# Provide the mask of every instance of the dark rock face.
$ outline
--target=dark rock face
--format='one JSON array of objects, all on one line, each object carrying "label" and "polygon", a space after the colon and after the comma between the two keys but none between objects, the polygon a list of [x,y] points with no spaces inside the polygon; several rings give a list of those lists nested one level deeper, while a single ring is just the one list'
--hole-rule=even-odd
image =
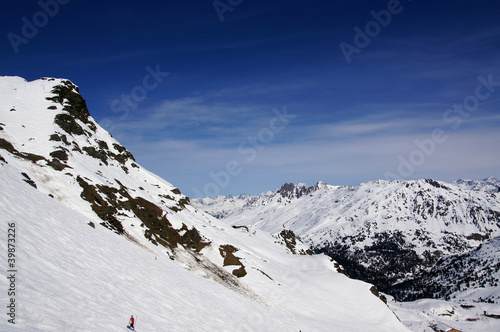
[{"label": "dark rock face", "polygon": [[59,150],[57,150],[50,153],[50,156],[57,159],[61,161],[68,161],[69,157],[68,158],[67,150],[63,149]]},{"label": "dark rock face", "polygon": [[447,186],[432,179],[425,179],[425,182],[431,185],[436,188],[442,188],[448,190],[450,189]]},{"label": "dark rock face", "polygon": [[90,121],[90,114],[88,108],[87,108],[85,99],[80,95],[77,87],[69,81],[67,80],[62,82],[63,84],[55,86],[51,92],[55,95],[52,97],[45,98],[54,102],[60,104],[67,113],[60,113],[55,116],[55,123],[57,124],[65,131],[69,134],[81,135],[87,132],[78,124],[76,120],[79,120],[85,124],[94,132],[97,130],[95,124]]},{"label": "dark rock face", "polygon": [[299,198],[310,193],[315,190],[315,186],[308,187],[304,186],[300,187],[296,187],[293,183],[285,183],[278,191],[279,194],[284,198],[288,198],[290,199],[295,198]]},{"label": "dark rock face", "polygon": [[297,249],[296,247],[299,240],[296,236],[294,232],[290,230],[283,229],[278,235],[279,237],[283,239],[285,246],[289,249],[291,253],[298,255],[311,255],[315,253],[312,250],[308,249],[309,250]]},{"label": "dark rock face", "polygon": [[[119,205],[116,202],[116,193],[118,193],[117,189],[110,187],[102,187],[101,193],[99,192],[98,188],[89,184],[82,178],[78,175],[77,180],[82,189],[81,197],[90,203],[92,209],[103,221],[102,225],[113,230],[119,234],[123,234],[124,230],[123,225],[116,219],[117,209]],[[111,204],[104,198],[106,196],[115,198],[115,204]],[[105,195],[104,197],[101,194]]]},{"label": "dark rock face", "polygon": [[[163,210],[155,204],[141,197],[132,198],[127,189],[119,180],[115,179],[120,188],[118,188],[102,185],[92,185],[78,175],[77,180],[82,189],[81,197],[90,203],[92,209],[103,221],[102,225],[114,231],[119,234],[123,234],[125,231],[122,224],[117,218],[118,210],[127,210],[132,212],[143,222],[142,226],[146,228],[144,236],[157,246],[159,244],[174,250],[179,244],[185,248],[199,252],[210,243],[199,234],[195,227],[189,229],[185,224],[179,229],[175,229],[167,218]],[[119,196],[124,197],[121,201]],[[180,207],[175,209],[179,211]]]},{"label": "dark rock face", "polygon": [[26,173],[22,172],[21,174],[23,175],[25,179],[23,179],[24,181],[36,189],[37,189],[37,185],[36,184]]},{"label": "dark rock face", "polygon": [[[69,81],[63,81],[63,84],[55,86],[51,92],[55,96],[46,98],[63,106],[61,113],[55,115],[54,122],[68,135],[73,136],[84,135],[90,138],[97,131],[97,127],[91,118],[84,98],[80,95],[76,86]],[[126,173],[128,169],[124,164],[129,160],[135,161],[133,155],[125,148],[118,144],[114,143],[111,149],[107,143],[101,140],[94,140],[98,147],[92,146],[87,146],[81,147],[74,141],[72,151],[86,154],[101,161],[104,165],[108,165],[110,160],[115,160],[122,164]],[[55,133],[50,136],[50,141],[61,142],[67,146],[71,145],[66,134]],[[51,156],[57,159],[61,162],[67,161],[66,150],[62,148],[51,153]]]},{"label": "dark rock face", "polygon": [[220,255],[224,258],[223,265],[224,266],[240,266],[240,268],[232,270],[232,274],[235,276],[239,278],[244,277],[247,273],[243,264],[240,260],[241,259],[233,254],[239,250],[239,249],[231,245],[221,245],[219,248]]},{"label": "dark rock face", "polygon": [[0,149],[3,149],[9,152],[13,155],[19,158],[24,159],[33,163],[36,164],[39,162],[45,163],[45,166],[49,166],[58,171],[61,171],[69,166],[62,164],[58,159],[54,158],[50,160],[42,156],[30,153],[25,152],[21,152],[14,148],[12,144],[4,139],[0,137]]}]

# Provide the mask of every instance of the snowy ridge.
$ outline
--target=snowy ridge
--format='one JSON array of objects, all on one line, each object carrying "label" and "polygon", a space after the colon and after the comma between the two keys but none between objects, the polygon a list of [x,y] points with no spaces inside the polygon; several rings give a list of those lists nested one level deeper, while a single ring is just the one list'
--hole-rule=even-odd
[{"label": "snowy ridge", "polygon": [[479,180],[464,180],[460,179],[453,182],[453,184],[463,189],[478,191],[488,191],[494,193],[499,192],[500,188],[500,181],[493,177],[490,177],[485,179]]},{"label": "snowy ridge", "polygon": [[[0,77],[0,214],[17,228],[16,262],[21,277],[17,279],[15,301],[19,304],[15,325],[0,319],[0,330],[38,331],[123,330],[130,314],[136,314],[138,331],[326,331],[334,326],[336,330],[405,331],[405,327],[375,293],[371,284],[350,279],[339,271],[339,265],[324,255],[308,255],[307,248],[291,231],[269,234],[251,226],[231,226],[196,209],[176,187],[141,167],[131,154],[93,120],[77,87],[69,80],[48,78],[30,82],[18,77]],[[7,229],[1,231],[2,259],[6,261]],[[1,278],[0,287],[8,290],[7,278]]]},{"label": "snowy ridge", "polygon": [[390,181],[378,180],[360,184],[355,187],[322,185],[310,187],[304,195],[296,196],[297,188],[287,183],[273,195],[252,200],[242,208],[236,209],[223,220],[231,224],[252,225],[274,235],[284,229],[290,230],[317,251],[326,253],[343,265],[351,276],[372,282],[385,291],[390,291],[390,286],[433,266],[444,255],[464,253],[475,248],[486,240],[500,236],[500,194],[488,190],[466,189],[461,185],[425,179],[412,181]]},{"label": "snowy ridge", "polygon": [[[204,211],[215,217],[219,219],[223,218],[232,213],[233,210],[241,208],[246,205],[250,201],[255,199],[255,197],[250,195],[242,194],[237,196],[226,196],[220,195],[214,198],[206,197],[201,198],[193,199],[196,203],[202,206]],[[262,195],[268,195],[266,193]]]}]

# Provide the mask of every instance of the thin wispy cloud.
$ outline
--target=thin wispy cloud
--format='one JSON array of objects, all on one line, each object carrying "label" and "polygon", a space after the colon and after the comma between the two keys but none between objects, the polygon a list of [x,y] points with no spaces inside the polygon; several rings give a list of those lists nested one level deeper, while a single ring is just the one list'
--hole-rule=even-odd
[{"label": "thin wispy cloud", "polygon": [[129,140],[136,135],[144,137],[151,141],[157,140],[162,141],[166,138],[173,139],[182,139],[205,146],[213,145],[217,146],[236,145],[250,135],[256,135],[262,127],[267,125],[273,116],[272,109],[267,106],[236,104],[231,105],[225,102],[214,102],[211,95],[205,95],[174,100],[165,100],[156,105],[138,112],[131,113],[130,117],[125,121],[117,122],[114,131],[116,136]]},{"label": "thin wispy cloud", "polygon": [[[224,170],[228,161],[237,161],[242,167],[241,178],[257,176],[260,172],[266,172],[265,177],[281,181],[288,177],[298,179],[303,176],[302,181],[323,181],[335,184],[349,184],[377,178],[383,178],[387,172],[397,172],[401,158],[409,158],[412,152],[419,149],[419,142],[432,140],[433,130],[440,129],[446,137],[446,142],[433,143],[435,147],[432,155],[425,156],[425,161],[414,170],[409,178],[427,177],[431,174],[439,174],[449,180],[453,180],[453,175],[470,176],[472,168],[482,175],[500,166],[500,157],[487,155],[500,144],[500,137],[495,133],[500,115],[477,113],[463,121],[460,129],[454,129],[440,116],[427,113],[409,115],[406,111],[373,112],[356,118],[317,124],[303,123],[300,115],[269,144],[263,145],[250,163],[239,149],[249,136],[255,137],[269,122],[271,114],[250,106],[238,105],[233,106],[212,104],[206,95],[184,99],[163,101],[160,105],[153,107],[146,117],[126,123],[120,130],[139,160],[157,164],[192,189],[211,181],[210,174]],[[364,107],[383,110],[390,108],[398,110],[436,108],[431,102],[418,104],[384,105],[371,104]],[[183,130],[196,127],[203,123],[202,132],[188,136],[176,135],[178,129]],[[163,138],[142,136],[138,134],[152,129],[164,131]],[[454,165],[452,171],[446,172],[442,168],[448,162]],[[237,194],[236,188],[223,188]],[[485,157],[489,162],[480,163]],[[182,169],[175,165],[185,165]]]}]

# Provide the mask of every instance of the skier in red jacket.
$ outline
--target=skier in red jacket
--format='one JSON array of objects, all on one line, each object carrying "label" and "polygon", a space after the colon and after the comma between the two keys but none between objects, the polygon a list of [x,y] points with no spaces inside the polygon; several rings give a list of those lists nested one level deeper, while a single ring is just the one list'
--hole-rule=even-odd
[{"label": "skier in red jacket", "polygon": [[129,323],[130,329],[135,330],[134,328],[134,324],[135,320],[133,316],[134,315],[132,315],[129,321]]}]

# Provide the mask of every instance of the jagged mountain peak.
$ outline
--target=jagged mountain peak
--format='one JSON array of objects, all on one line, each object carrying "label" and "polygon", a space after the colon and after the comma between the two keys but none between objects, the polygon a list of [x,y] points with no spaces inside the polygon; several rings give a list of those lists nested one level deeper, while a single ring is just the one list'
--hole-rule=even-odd
[{"label": "jagged mountain peak", "polygon": [[312,189],[312,187],[310,188],[305,185],[305,184],[301,183],[296,186],[292,183],[285,183],[278,191],[278,192],[282,197],[287,198],[299,198],[303,195],[305,195],[309,193]]},{"label": "jagged mountain peak", "polygon": [[280,195],[281,197],[290,199],[299,198],[303,196],[311,193],[320,189],[326,188],[328,185],[322,181],[318,181],[314,186],[309,186],[304,183],[299,183],[296,185],[292,183],[286,183],[281,186],[282,187],[275,192]]}]

